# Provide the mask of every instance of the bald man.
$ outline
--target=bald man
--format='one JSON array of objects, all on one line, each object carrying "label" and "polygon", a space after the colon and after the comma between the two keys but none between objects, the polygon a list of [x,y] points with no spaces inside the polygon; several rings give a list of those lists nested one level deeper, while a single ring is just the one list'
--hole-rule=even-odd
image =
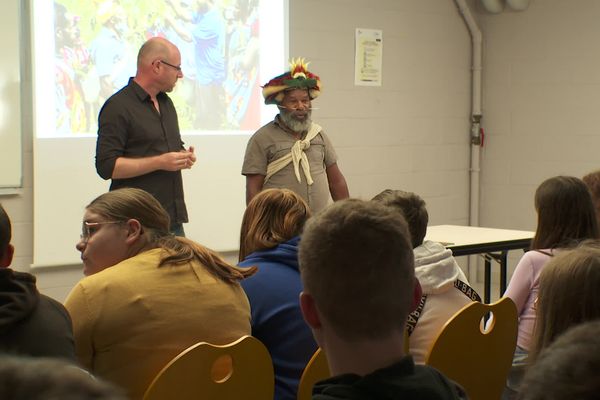
[{"label": "bald man", "polygon": [[191,168],[196,160],[193,147],[184,148],[179,129],[177,114],[172,101],[166,93],[172,91],[178,79],[183,78],[181,67],[181,54],[175,45],[163,38],[155,37],[144,43],[138,53],[136,76],[130,79],[127,85],[109,98],[100,110],[98,135],[96,151],[96,170],[103,179],[111,179],[110,191],[125,187],[140,188],[154,195],[171,216],[171,232],[184,237],[183,223],[189,222],[184,197],[181,170]]}]

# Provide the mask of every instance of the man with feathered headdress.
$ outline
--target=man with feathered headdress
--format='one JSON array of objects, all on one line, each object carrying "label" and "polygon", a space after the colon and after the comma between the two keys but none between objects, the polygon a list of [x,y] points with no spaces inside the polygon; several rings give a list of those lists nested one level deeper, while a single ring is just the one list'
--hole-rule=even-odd
[{"label": "man with feathered headdress", "polygon": [[349,197],[346,181],[337,164],[337,156],[332,144],[319,125],[311,121],[311,101],[320,94],[321,84],[319,77],[307,70],[307,63],[302,59],[292,60],[289,71],[272,79],[262,87],[265,104],[276,104],[280,111],[273,121],[260,128],[251,138],[248,143],[241,173],[246,176],[246,198],[247,204],[260,190],[268,188],[288,188],[302,196],[307,202],[314,213],[328,205],[330,194],[334,201]]}]

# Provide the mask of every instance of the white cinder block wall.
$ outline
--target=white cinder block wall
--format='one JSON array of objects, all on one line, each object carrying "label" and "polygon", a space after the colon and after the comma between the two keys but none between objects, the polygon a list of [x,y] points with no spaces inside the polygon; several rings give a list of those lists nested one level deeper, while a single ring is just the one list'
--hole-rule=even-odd
[{"label": "white cinder block wall", "polygon": [[598,150],[600,142],[600,53],[595,50],[600,39],[600,2],[589,0],[532,0],[528,10],[521,12],[505,12],[499,15],[479,14],[485,42],[484,71],[484,124],[488,133],[488,144],[485,148],[483,164],[482,221],[495,226],[528,229],[535,229],[535,214],[533,210],[533,194],[538,184],[546,178],[560,174],[580,176],[599,167]]},{"label": "white cinder block wall", "polygon": [[535,230],[536,218],[533,203],[533,194],[538,185],[546,178],[560,174],[581,176],[600,167],[598,152],[600,148],[600,55],[597,49],[600,38],[600,2],[595,0],[531,0],[529,8],[523,12],[506,11],[498,15],[487,14],[479,7],[476,15],[481,25],[485,44],[483,78],[484,85],[483,124],[487,133],[487,142],[483,152],[482,170],[481,223],[488,226],[529,230]]},{"label": "white cinder block wall", "polygon": [[[369,198],[385,188],[398,188],[417,192],[427,200],[432,224],[466,224],[468,220],[468,206],[470,83],[470,36],[452,0],[290,0],[290,56],[302,56],[311,61],[310,68],[322,77],[324,89],[320,98],[315,101],[314,117],[327,131],[336,145],[342,168],[353,196]],[[505,129],[504,115],[512,109],[502,102],[486,93],[486,115],[490,140],[484,155],[484,191],[507,193],[504,202],[492,204],[488,193],[483,197],[482,223],[492,226],[531,228],[521,220],[531,218],[531,213],[524,210],[513,226],[503,218],[495,218],[495,212],[503,213],[508,199],[513,203],[522,190],[521,181],[503,178],[507,169],[502,155],[515,157],[517,142],[512,146],[499,141],[501,135],[513,135]],[[29,92],[30,78],[27,72],[24,78],[24,188],[19,196],[0,198],[14,222],[14,242],[16,249],[15,269],[28,270],[32,259],[32,162],[31,113]],[[355,28],[383,29],[383,87],[355,87],[353,82],[354,35]],[[60,300],[64,299],[72,286],[82,276],[79,268],[55,268],[34,270],[42,291]],[[497,66],[485,74],[486,89],[507,93],[502,81],[507,73]],[[497,42],[503,43],[502,30],[512,31],[509,23],[500,26],[499,22],[512,15],[490,16],[476,14],[481,21],[492,25]],[[506,148],[506,152],[494,155],[495,146]],[[499,111],[494,117],[490,108],[495,104]],[[552,101],[550,96],[540,96],[539,101]],[[486,46],[486,60],[493,55]],[[513,177],[523,176],[514,168]],[[28,42],[24,41],[22,49],[28,51]],[[493,45],[495,40],[487,40],[485,46]],[[510,49],[506,49],[503,57],[508,58]],[[496,118],[498,129],[491,124]],[[594,2],[585,2],[590,8]]]}]

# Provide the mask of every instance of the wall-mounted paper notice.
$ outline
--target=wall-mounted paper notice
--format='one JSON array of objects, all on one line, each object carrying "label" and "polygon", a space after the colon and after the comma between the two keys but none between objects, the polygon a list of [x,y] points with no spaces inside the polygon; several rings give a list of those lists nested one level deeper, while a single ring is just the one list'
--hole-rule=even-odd
[{"label": "wall-mounted paper notice", "polygon": [[382,58],[383,44],[382,31],[378,30],[357,28],[355,36],[355,85],[366,86],[381,86],[382,78]]}]

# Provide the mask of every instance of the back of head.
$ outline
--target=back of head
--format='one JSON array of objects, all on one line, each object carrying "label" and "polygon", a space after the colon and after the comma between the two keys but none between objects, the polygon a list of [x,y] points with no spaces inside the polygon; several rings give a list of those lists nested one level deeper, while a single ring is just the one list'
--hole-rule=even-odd
[{"label": "back of head", "polygon": [[552,345],[542,351],[535,364],[529,368],[521,385],[521,392],[518,399],[523,400],[562,400],[566,399],[589,400],[596,400],[600,392],[600,379],[598,379],[598,371],[600,371],[600,321],[583,323],[571,329],[558,338]]},{"label": "back of head", "polygon": [[552,343],[556,338],[571,327],[600,317],[600,263],[600,242],[586,242],[581,246],[558,254],[545,266],[540,276],[537,304],[537,318],[531,359],[535,359],[537,354]]},{"label": "back of head", "polygon": [[394,190],[386,189],[371,199],[393,208],[394,208],[402,213],[408,225],[411,237],[412,246],[415,248],[421,245],[426,235],[428,222],[428,214],[425,201],[415,193],[398,190]]},{"label": "back of head", "polygon": [[257,194],[249,203],[244,214],[241,227],[239,257],[240,261],[253,252],[272,248],[279,244],[289,240],[301,233],[305,223],[310,216],[309,207],[303,199],[293,191],[286,189],[267,189]]},{"label": "back of head", "polygon": [[600,170],[598,170],[587,174],[581,179],[586,185],[589,189],[594,200],[596,202],[600,201]]},{"label": "back of head", "polygon": [[532,244],[532,248],[537,249],[549,248],[570,247],[585,239],[594,239],[599,238],[595,212],[590,193],[583,181],[575,177],[563,176],[557,176],[546,180],[537,188],[535,195],[535,206],[538,216],[538,221],[535,235]]},{"label": "back of head", "polygon": [[73,365],[54,359],[16,357],[3,355],[0,359],[0,398],[4,400],[111,400],[126,400],[125,396],[109,384],[96,379],[85,371]]},{"label": "back of head", "polygon": [[299,253],[300,268],[305,292],[312,296],[320,313],[332,326],[338,336],[346,340],[377,339],[403,331],[407,314],[411,307],[415,281],[413,252],[406,224],[401,214],[390,208],[373,202],[350,199],[336,202],[309,220],[304,231]]},{"label": "back of head", "polygon": [[7,249],[8,245],[10,244],[12,232],[10,219],[1,204],[0,206],[0,259],[3,257],[4,253]]},{"label": "back of head", "polygon": [[168,214],[159,202],[150,194],[143,190],[135,188],[124,188],[105,193],[99,196],[90,203],[86,208],[90,211],[99,215],[111,221],[125,221],[132,219],[138,220],[144,228],[145,234],[149,235],[149,240],[153,241],[162,236],[169,235],[170,219]]},{"label": "back of head", "polygon": [[597,221],[600,225],[600,170],[598,170],[585,175],[582,179],[590,191],[596,212]]}]

